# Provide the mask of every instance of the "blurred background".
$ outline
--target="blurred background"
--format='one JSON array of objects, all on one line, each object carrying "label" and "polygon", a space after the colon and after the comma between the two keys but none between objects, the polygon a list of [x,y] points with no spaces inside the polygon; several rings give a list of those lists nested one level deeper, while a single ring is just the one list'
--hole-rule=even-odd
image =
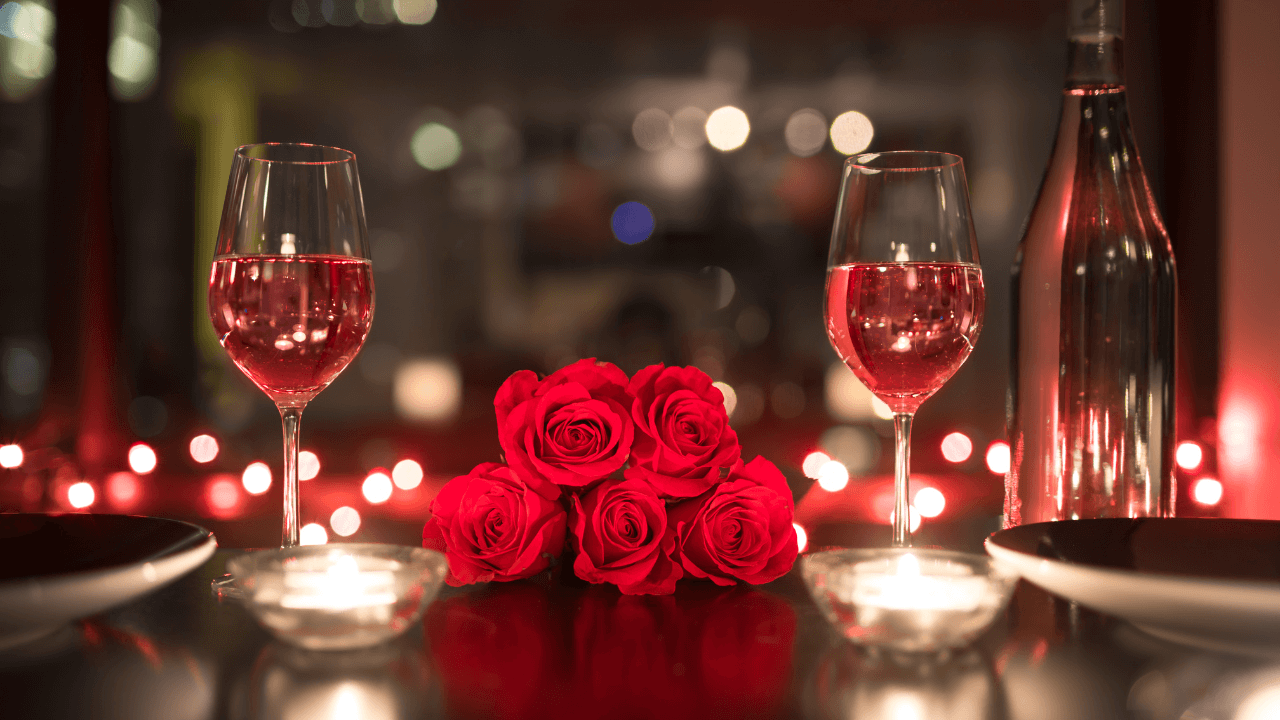
[{"label": "blurred background", "polygon": [[[825,261],[841,162],[861,150],[929,149],[959,153],[966,162],[987,290],[986,322],[977,349],[958,375],[921,409],[914,430],[913,472],[925,543],[997,529],[1009,449],[1003,444],[1011,260],[1055,135],[1065,57],[1064,0],[689,2],[602,3],[591,0],[112,0],[100,3],[11,0],[0,10],[0,510],[127,512],[187,519],[213,528],[224,546],[268,546],[279,538],[281,434],[275,407],[225,358],[203,307],[211,255],[234,147],[254,141],[301,141],[339,146],[357,153],[372,244],[378,309],[369,341],[353,365],[309,406],[302,422],[302,513],[307,537],[416,543],[431,499],[445,481],[499,455],[491,398],[507,375],[525,367],[545,374],[582,357],[598,357],[631,372],[654,362],[698,366],[720,384],[746,456],[765,455],[789,475],[813,542],[845,542],[865,524],[888,539],[892,423],[830,350],[821,319]],[[1267,69],[1229,61],[1219,19],[1251,2],[1191,0],[1174,11],[1151,0],[1128,0],[1125,49],[1132,119],[1146,171],[1174,242],[1180,282],[1179,515],[1280,513],[1280,502],[1257,504],[1278,400],[1267,341],[1253,350],[1252,385],[1230,384],[1220,336],[1223,205],[1220,130],[1232,83]],[[1230,468],[1220,450],[1220,406],[1248,437]],[[1275,257],[1264,225],[1254,225],[1254,250]]]}]

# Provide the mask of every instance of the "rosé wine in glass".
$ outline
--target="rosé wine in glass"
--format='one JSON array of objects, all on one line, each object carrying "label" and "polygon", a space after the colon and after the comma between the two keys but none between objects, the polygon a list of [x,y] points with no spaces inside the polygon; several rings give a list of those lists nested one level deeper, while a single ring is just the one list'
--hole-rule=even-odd
[{"label": "ros\u00e9 wine in glass", "polygon": [[836,351],[858,378],[895,412],[914,412],[924,400],[941,388],[967,359],[978,337],[983,318],[984,292],[981,271],[975,264],[914,262],[910,263],[855,263],[831,268],[828,278],[826,312],[829,336]]},{"label": "ros\u00e9 wine in glass", "polygon": [[252,256],[225,257],[214,261],[209,289],[210,315],[222,347],[245,374],[277,403],[306,403],[328,385],[355,357],[368,334],[373,314],[373,285],[371,264],[367,259],[328,255]]}]

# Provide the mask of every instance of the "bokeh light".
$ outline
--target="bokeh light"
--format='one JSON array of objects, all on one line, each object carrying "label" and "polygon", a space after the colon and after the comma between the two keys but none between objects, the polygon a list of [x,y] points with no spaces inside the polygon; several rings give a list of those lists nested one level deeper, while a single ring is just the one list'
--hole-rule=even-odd
[{"label": "bokeh light", "polygon": [[47,0],[21,0],[4,3],[0,8],[0,34],[8,39],[0,41],[0,90],[7,99],[16,101],[25,99],[35,92],[54,67],[56,55],[52,46],[56,22],[55,16]]},{"label": "bokeh light", "polygon": [[618,206],[613,213],[610,222],[612,232],[617,239],[625,244],[632,245],[642,242],[651,236],[655,228],[655,219],[649,208],[642,203],[634,201],[628,201]]},{"label": "bokeh light", "polygon": [[67,501],[73,508],[80,509],[86,508],[90,506],[95,502],[96,494],[93,487],[90,483],[81,481],[70,485],[67,489]]},{"label": "bokeh light", "polygon": [[712,386],[720,390],[723,398],[723,404],[727,415],[732,416],[737,404],[737,394],[733,387],[723,382],[717,381],[712,383]]},{"label": "bokeh light", "polygon": [[252,495],[259,495],[267,492],[272,483],[272,473],[268,465],[259,461],[248,465],[242,475],[242,484],[246,492]]},{"label": "bokeh light", "polygon": [[828,130],[827,121],[823,113],[811,108],[806,108],[797,111],[790,116],[784,128],[784,138],[790,152],[800,157],[809,157],[821,151],[826,143]]},{"label": "bokeh light", "polygon": [[650,108],[641,111],[635,118],[632,125],[632,133],[637,146],[646,151],[653,152],[665,149],[672,143],[673,127],[672,118],[665,112],[656,108]]},{"label": "bokeh light", "polygon": [[379,504],[385,502],[391,497],[393,484],[391,479],[385,472],[375,471],[366,477],[362,485],[362,493],[366,500],[372,504]]},{"label": "bokeh light", "polygon": [[818,448],[823,452],[846,467],[852,476],[864,475],[874,470],[880,458],[882,441],[875,431],[865,425],[837,425],[826,429],[819,438]]},{"label": "bokeh light", "polygon": [[972,455],[973,444],[970,438],[962,432],[952,432],[944,437],[941,443],[941,451],[946,460],[953,463],[960,463],[965,461]]},{"label": "bokeh light", "polygon": [[703,275],[708,276],[714,280],[716,309],[723,309],[729,306],[736,294],[736,282],[731,274],[727,269],[715,266],[706,266],[699,272]]},{"label": "bokeh light", "polygon": [[24,453],[21,447],[16,444],[8,444],[0,447],[0,467],[10,469],[20,467],[24,461]]},{"label": "bokeh light", "polygon": [[419,486],[424,478],[424,471],[420,463],[412,459],[404,459],[395,464],[392,470],[392,478],[395,486],[403,490],[410,490]]},{"label": "bokeh light", "polygon": [[128,472],[116,472],[108,476],[105,482],[105,494],[109,501],[115,506],[122,509],[128,509],[135,505],[141,494],[141,488],[139,480],[136,475]]},{"label": "bokeh light", "polygon": [[837,116],[830,126],[830,137],[834,148],[843,154],[850,155],[864,151],[870,144],[874,135],[874,130],[870,119],[865,115],[856,111],[848,111]]},{"label": "bokeh light", "polygon": [[336,509],[330,516],[330,526],[334,533],[342,537],[349,537],[359,530],[361,519],[357,510],[349,506],[343,506]]},{"label": "bokeh light", "polygon": [[437,0],[394,0],[393,5],[394,12],[399,22],[408,25],[424,25],[432,20],[438,8]]},{"label": "bokeh light", "polygon": [[994,441],[988,448],[985,458],[987,467],[992,474],[1002,475],[1006,474],[1009,470],[1011,462],[1010,447],[1007,442],[1001,441]]},{"label": "bokeh light", "polygon": [[913,507],[924,517],[933,518],[938,516],[945,510],[946,502],[944,494],[935,487],[923,487],[914,494]]},{"label": "bokeh light", "polygon": [[798,550],[800,552],[804,552],[807,547],[808,542],[807,533],[803,527],[797,523],[793,523],[793,527],[795,531],[797,540]]},{"label": "bokeh light", "polygon": [[1193,441],[1185,441],[1178,444],[1176,451],[1176,462],[1178,466],[1186,470],[1195,470],[1200,466],[1203,460],[1203,451],[1200,445]]},{"label": "bokeh light", "polygon": [[[1273,681],[1264,683],[1254,680],[1248,684],[1242,681],[1238,681],[1239,692],[1247,688],[1248,693],[1236,708],[1230,720],[1274,720],[1280,716],[1280,686]],[[1183,717],[1191,716],[1192,712],[1188,711]]]},{"label": "bokeh light", "polygon": [[128,463],[130,467],[135,473],[142,474],[147,474],[153,471],[157,465],[157,456],[153,449],[149,446],[143,443],[136,443],[129,449],[128,456]]},{"label": "bokeh light", "polygon": [[218,475],[211,478],[206,488],[205,494],[209,508],[216,517],[230,517],[238,508],[241,501],[241,490],[233,475]]},{"label": "bokeh light", "polygon": [[206,434],[201,434],[192,438],[189,444],[189,451],[193,460],[199,463],[209,463],[216,459],[219,453],[219,445],[217,441],[213,436]]},{"label": "bokeh light", "polygon": [[821,468],[832,459],[826,453],[819,451],[814,451],[805,456],[802,462],[802,471],[806,477],[817,479]]},{"label": "bokeh light", "polygon": [[403,362],[396,368],[394,376],[393,399],[396,410],[403,417],[410,420],[431,423],[441,423],[453,419],[461,408],[463,393],[463,378],[458,364],[450,358],[418,358]]},{"label": "bokeh light", "polygon": [[835,419],[846,422],[862,422],[873,418],[892,419],[892,411],[883,401],[878,398],[863,384],[843,362],[838,361],[830,364],[825,377],[824,388],[824,398],[828,413]]},{"label": "bokeh light", "polygon": [[708,117],[705,124],[705,130],[708,141],[716,149],[727,152],[735,150],[743,146],[747,140],[750,133],[750,123],[747,115],[741,109],[731,106],[725,106],[713,111]]},{"label": "bokeh light", "polygon": [[1196,481],[1193,487],[1192,492],[1194,499],[1198,502],[1205,505],[1216,505],[1221,501],[1223,494],[1223,486],[1221,482],[1215,478],[1209,477],[1203,477]]},{"label": "bokeh light", "polygon": [[157,29],[161,8],[156,0],[120,0],[116,6],[113,18],[112,39],[107,56],[112,89],[118,99],[128,101],[139,100],[146,96],[154,85],[158,70],[160,35]]},{"label": "bokeh light", "polygon": [[849,477],[849,471],[842,463],[833,460],[824,463],[818,472],[817,481],[821,488],[829,492],[838,492],[842,490],[848,485]]},{"label": "bokeh light", "polygon": [[676,146],[688,150],[699,148],[707,142],[705,127],[708,115],[702,108],[689,106],[678,110],[672,117],[672,138]]},{"label": "bokeh light", "polygon": [[690,191],[698,187],[703,181],[708,173],[709,166],[706,153],[687,150],[677,147],[671,147],[655,153],[651,157],[652,177],[671,193],[678,193]]},{"label": "bokeh light", "polygon": [[324,527],[317,523],[309,523],[302,526],[299,530],[299,544],[304,546],[313,545],[322,545],[328,543],[328,534]]},{"label": "bokeh light", "polygon": [[423,168],[434,171],[444,170],[456,164],[462,154],[462,145],[458,133],[451,128],[438,122],[428,122],[417,128],[411,140],[411,151],[415,161]]},{"label": "bokeh light", "polygon": [[318,476],[321,468],[321,464],[319,458],[314,452],[308,450],[304,450],[299,453],[298,462],[298,475],[300,481],[305,481],[313,479]]},{"label": "bokeh light", "polygon": [[[921,513],[913,505],[909,505],[909,531],[914,532],[918,530],[921,525],[922,520]],[[889,524],[892,525],[896,518],[896,512],[891,510],[889,516]]]}]

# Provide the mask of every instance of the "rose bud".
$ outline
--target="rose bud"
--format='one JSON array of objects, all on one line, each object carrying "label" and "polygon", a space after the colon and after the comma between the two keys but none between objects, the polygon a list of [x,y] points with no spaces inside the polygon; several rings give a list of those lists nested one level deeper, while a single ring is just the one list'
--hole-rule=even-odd
[{"label": "rose bud", "polygon": [[580,487],[596,482],[621,468],[630,453],[634,431],[628,408],[631,402],[626,390],[627,376],[614,365],[585,358],[539,381],[534,373],[526,370],[515,373],[500,387],[494,401],[501,446],[511,467],[534,483],[540,493],[552,500],[559,495],[557,486]]},{"label": "rose bud", "polygon": [[498,463],[483,463],[464,476],[455,477],[444,486],[431,505],[431,516],[423,529],[423,546],[445,552],[450,570],[446,582],[455,586],[481,582],[514,580],[529,577],[546,569],[563,548],[567,521],[565,510],[558,501],[548,499],[532,489],[509,467]]},{"label": "rose bud", "polygon": [[791,568],[799,552],[793,523],[794,503],[784,476],[774,465],[761,456],[748,463],[736,465],[725,480],[702,496],[673,505],[670,509],[670,525],[677,537],[675,555],[686,573],[693,577],[710,579],[720,585],[731,585],[738,581],[754,584],[766,583],[783,575]]},{"label": "rose bud", "polygon": [[643,368],[632,379],[627,389],[634,397],[631,413],[636,429],[631,458],[631,467],[636,476],[648,480],[664,497],[675,498],[693,497],[706,491],[720,480],[722,470],[730,469],[740,458],[740,447],[736,433],[730,426],[721,391],[714,387],[710,377],[695,367],[665,367],[660,364]]},{"label": "rose bud", "polygon": [[609,479],[579,495],[572,496],[571,533],[578,552],[573,565],[578,578],[594,583],[615,583],[624,594],[668,594],[674,592],[676,582],[683,573],[670,557],[675,538],[667,532],[668,520],[664,502],[646,481]]}]

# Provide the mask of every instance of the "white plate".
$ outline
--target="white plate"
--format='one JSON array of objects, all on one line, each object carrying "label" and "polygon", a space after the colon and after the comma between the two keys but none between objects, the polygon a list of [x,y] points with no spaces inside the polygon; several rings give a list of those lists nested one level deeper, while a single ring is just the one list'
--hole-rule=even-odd
[{"label": "white plate", "polygon": [[1280,523],[1270,521],[1197,518],[1144,519],[1102,519],[1029,524],[997,532],[985,541],[987,552],[1009,565],[1027,580],[1051,592],[1101,612],[1123,618],[1159,637],[1200,646],[1253,652],[1280,649]]},{"label": "white plate", "polygon": [[218,545],[209,530],[174,520],[136,516],[81,514],[0,514],[0,650],[49,634],[73,620],[98,613],[156,590],[206,562]]}]

